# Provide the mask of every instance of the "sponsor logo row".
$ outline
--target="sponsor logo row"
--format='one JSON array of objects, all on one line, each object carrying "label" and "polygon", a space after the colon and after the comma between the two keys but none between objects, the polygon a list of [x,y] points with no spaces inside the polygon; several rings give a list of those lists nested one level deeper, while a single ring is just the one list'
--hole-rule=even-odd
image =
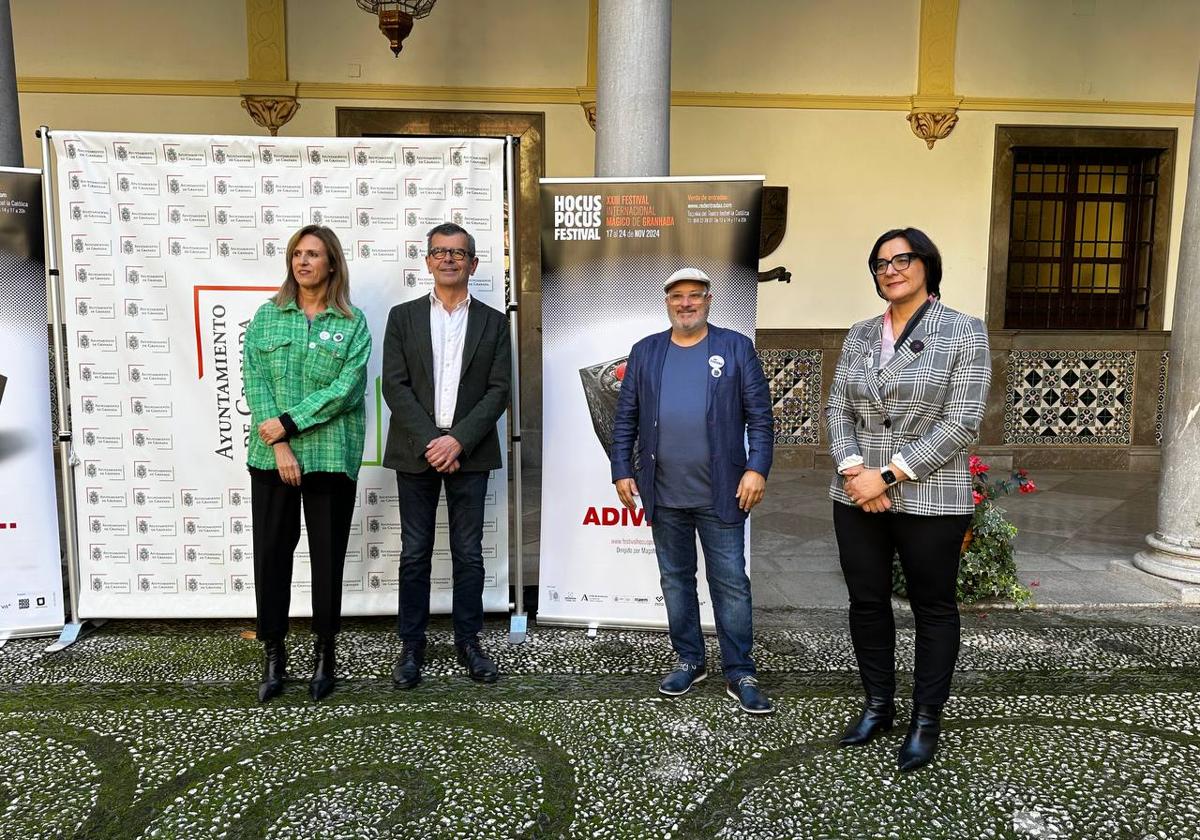
[{"label": "sponsor logo row", "polygon": [[[254,260],[282,255],[286,248],[287,236],[255,238],[176,236],[163,239],[129,236],[122,236],[115,241],[92,234],[74,233],[69,236],[69,251],[77,257],[113,257],[159,259],[166,257],[209,260],[215,257],[225,259],[233,258]],[[343,248],[347,261],[353,261],[357,257],[387,262],[424,260],[426,247],[423,235],[400,241],[391,238],[350,240]],[[164,272],[141,265],[124,265],[122,274],[127,285],[164,288],[167,281]],[[106,267],[83,262],[75,264],[72,274],[78,284],[113,285],[115,281],[114,271]],[[483,265],[491,264],[494,252],[490,247],[480,247],[476,255]],[[468,226],[468,230],[476,231],[482,228]]]},{"label": "sponsor logo row", "polygon": [[[407,208],[396,211],[382,210],[376,207],[331,208],[319,205],[302,210],[276,204],[214,206],[210,207],[178,204],[132,210],[133,205],[118,204],[115,211],[119,222],[138,227],[180,226],[198,229],[220,227],[251,229],[262,227],[297,227],[307,223],[341,222],[346,226],[372,227],[384,230],[397,230],[402,227],[424,229],[449,221],[476,231],[490,231],[494,228],[493,215],[475,208],[452,207],[440,212],[433,212],[427,208]],[[112,226],[114,210],[109,204],[96,207],[78,201],[69,203],[67,212],[70,220],[79,224]],[[122,240],[116,250],[120,252],[127,249]]]},{"label": "sponsor logo row", "polygon": [[322,167],[326,168],[395,169],[402,167],[474,169],[491,169],[494,162],[492,154],[473,151],[465,144],[439,149],[416,145],[356,145],[350,148],[321,145],[294,146],[269,143],[209,143],[153,142],[148,139],[118,139],[101,144],[69,137],[63,141],[63,153],[68,161],[86,161],[96,163],[135,163],[141,165],[225,166],[246,168],[265,167],[285,168]]},{"label": "sponsor logo row", "polygon": [[[253,576],[250,572],[222,575],[196,573],[177,575],[150,572],[140,573],[133,576],[98,572],[88,575],[88,587],[95,593],[130,595],[192,594],[197,595],[222,595],[254,592]],[[363,576],[343,578],[343,592],[396,592],[400,588],[397,569],[386,571],[374,571]],[[430,580],[431,590],[449,592],[454,588],[452,578],[448,575],[432,574]],[[497,589],[497,575],[485,571],[484,590]],[[293,589],[302,592],[310,592],[311,580],[293,579]]]},{"label": "sponsor logo row", "polygon": [[[85,506],[105,512],[86,514],[86,530],[88,534],[121,537],[133,536],[226,538],[251,533],[252,527],[250,519],[242,516],[220,517],[185,516],[181,518],[140,515],[132,518],[111,515],[116,511],[127,509],[131,501],[135,508],[156,511],[175,510],[173,494],[158,492],[149,488],[136,488],[126,493],[95,488],[83,488]],[[400,535],[401,525],[397,516],[365,515],[351,524],[351,535]],[[484,519],[483,530],[484,535],[499,533],[497,517],[493,515]],[[439,523],[434,533],[448,537],[448,526]],[[307,533],[302,526],[301,533]]]},{"label": "sponsor logo row", "polygon": [[[664,602],[664,597],[660,594],[616,594],[569,590],[561,593],[558,588],[552,586],[547,589],[549,601],[556,602],[598,604],[618,604],[640,606],[652,606],[661,608]],[[701,598],[698,603],[703,606],[709,602],[706,598]]]},{"label": "sponsor logo row", "polygon": [[[111,223],[115,220],[124,223],[162,223],[157,211],[121,201],[122,197],[158,196],[199,198],[282,199],[310,198],[328,200],[374,199],[384,201],[415,199],[442,201],[465,198],[484,203],[493,202],[498,191],[487,177],[425,177],[383,178],[361,177],[348,180],[325,176],[294,177],[267,175],[160,173],[139,174],[130,172],[98,173],[83,169],[69,169],[65,174],[69,217],[76,221]],[[119,203],[94,206],[74,198],[75,194],[117,196]],[[186,221],[181,214],[175,223]],[[189,209],[180,207],[181,213],[187,213]]]},{"label": "sponsor logo row", "polygon": [[[89,506],[106,508],[128,508],[132,500],[133,506],[204,511],[249,508],[250,493],[245,487],[229,488],[219,492],[205,491],[199,488],[166,488],[134,487],[128,490],[107,485],[83,487],[84,500]],[[85,459],[82,464],[85,485],[88,480],[128,481],[126,466],[93,459]],[[135,479],[175,482],[174,465],[147,460],[133,460],[128,473]],[[380,488],[360,489],[355,498],[355,507],[398,509],[398,493]],[[380,517],[368,517],[367,531],[375,532],[398,528],[398,521],[379,525]],[[493,507],[497,502],[496,490],[489,488],[485,495],[485,508]],[[495,533],[497,525],[495,517],[484,522],[484,533]],[[147,533],[147,518],[139,517],[134,528],[139,533]],[[230,533],[242,532],[241,524],[231,524]],[[439,532],[448,532],[448,524],[442,521],[437,527]],[[361,533],[362,523],[354,523],[353,533]],[[221,528],[213,535],[224,536],[223,526],[214,526]],[[185,528],[185,533],[196,533],[195,528]]]}]

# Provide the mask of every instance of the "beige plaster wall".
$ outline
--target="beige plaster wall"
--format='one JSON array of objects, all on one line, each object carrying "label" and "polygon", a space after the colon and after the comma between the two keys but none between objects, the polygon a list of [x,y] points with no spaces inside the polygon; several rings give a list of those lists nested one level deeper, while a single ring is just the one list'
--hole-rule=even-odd
[{"label": "beige plaster wall", "polygon": [[[534,87],[583,85],[587,75],[588,0],[441,0],[427,17],[416,21],[412,35],[405,41],[399,58],[394,58],[374,16],[358,10],[351,0],[289,0],[287,17],[290,78],[314,82],[356,82],[435,86],[513,86]],[[351,64],[360,65],[361,78],[351,77]]]},{"label": "beige plaster wall", "polygon": [[200,3],[175,0],[10,0],[16,64],[19,76],[187,79],[241,79],[247,75],[246,16],[244,0],[204,0]]},{"label": "beige plaster wall", "polygon": [[674,0],[672,10],[672,86],[678,90],[821,94],[910,95],[915,91],[919,26],[919,0],[741,0],[736,4],[715,0]]},{"label": "beige plaster wall", "polygon": [[960,0],[956,63],[956,86],[959,94],[989,97],[1027,97],[1127,101],[1193,101],[1200,50],[1200,3],[1193,0],[965,0]]},{"label": "beige plaster wall", "polygon": [[[878,314],[883,305],[874,292],[865,265],[869,248],[884,229],[910,225],[926,230],[943,251],[945,267],[943,290],[947,304],[983,315],[991,182],[991,139],[982,122],[959,124],[952,142],[940,143],[933,153],[911,134],[902,112],[845,112],[676,108],[672,116],[674,174],[696,174],[715,171],[766,174],[768,184],[790,187],[787,234],[778,250],[763,261],[763,269],[785,264],[794,276],[790,284],[760,284],[759,327],[764,328],[806,328],[842,326]],[[689,136],[706,138],[704,147],[689,141]]]}]

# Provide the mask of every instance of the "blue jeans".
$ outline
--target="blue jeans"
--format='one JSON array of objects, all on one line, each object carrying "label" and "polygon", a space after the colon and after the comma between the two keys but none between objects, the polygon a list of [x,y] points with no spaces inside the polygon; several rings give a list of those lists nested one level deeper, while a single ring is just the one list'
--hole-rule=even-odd
[{"label": "blue jeans", "polygon": [[652,529],[660,572],[660,582],[668,615],[669,633],[672,646],[680,660],[693,665],[705,664],[705,642],[701,631],[696,581],[697,569],[696,536],[698,532],[703,551],[725,678],[730,682],[755,674],[755,667],[750,655],[752,643],[752,613],[750,584],[745,568],[744,543],[744,524],[729,525],[718,518],[712,507],[685,509],[656,506]]},{"label": "blue jeans", "polygon": [[402,532],[401,539],[398,633],[401,640],[424,649],[429,613],[431,563],[435,539],[436,514],[443,484],[446,492],[453,581],[452,611],[455,643],[462,643],[475,639],[483,627],[482,595],[485,577],[482,544],[485,499],[489,473],[485,471],[458,472],[445,475],[430,469],[418,474],[396,472]]}]

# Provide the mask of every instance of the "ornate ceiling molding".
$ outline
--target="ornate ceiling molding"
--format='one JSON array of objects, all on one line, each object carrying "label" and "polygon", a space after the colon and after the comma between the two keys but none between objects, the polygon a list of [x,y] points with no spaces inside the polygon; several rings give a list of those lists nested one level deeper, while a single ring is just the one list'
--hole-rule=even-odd
[{"label": "ornate ceiling molding", "polygon": [[[285,83],[295,86],[296,95],[305,99],[529,103],[557,105],[587,103],[588,88],[417,86],[361,83],[298,82]],[[45,77],[19,76],[17,81],[19,93],[101,95],[194,96],[220,97],[237,96],[251,83],[229,80]],[[911,111],[917,97],[733,92],[673,91],[673,106],[798,110],[871,111]],[[968,96],[957,99],[959,111],[976,111],[1140,115],[1193,118],[1195,108],[1192,102],[1169,102],[978,97]]]}]

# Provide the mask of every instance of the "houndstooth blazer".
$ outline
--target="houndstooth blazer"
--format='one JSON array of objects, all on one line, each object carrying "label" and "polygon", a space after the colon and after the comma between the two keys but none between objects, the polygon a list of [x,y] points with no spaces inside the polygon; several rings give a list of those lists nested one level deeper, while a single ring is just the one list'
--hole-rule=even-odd
[{"label": "houndstooth blazer", "polygon": [[[978,436],[992,375],[987,332],[979,319],[954,311],[936,299],[903,345],[882,369],[876,367],[882,343],[882,315],[853,325],[845,339],[826,406],[827,433],[835,466],[851,455],[861,455],[868,469],[886,467],[899,452],[917,479],[904,481],[888,490],[893,512],[927,515],[972,513],[974,508],[966,447]],[[851,506],[840,476],[835,474],[828,494],[834,500]]]}]

